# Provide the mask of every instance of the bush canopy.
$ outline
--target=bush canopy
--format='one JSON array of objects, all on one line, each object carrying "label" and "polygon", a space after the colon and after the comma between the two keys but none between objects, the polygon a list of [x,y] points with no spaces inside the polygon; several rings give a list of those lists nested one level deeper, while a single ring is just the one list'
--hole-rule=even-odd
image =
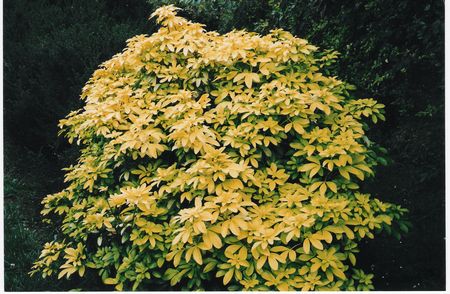
[{"label": "bush canopy", "polygon": [[330,75],[327,69],[337,57],[337,52],[323,51],[283,30],[274,30],[264,36],[244,31],[233,31],[226,34],[205,31],[202,25],[177,16],[175,6],[163,6],[153,13],[161,27],[155,34],[132,37],[124,51],[101,65],[83,89],[82,98],[87,105],[60,121],[61,130],[70,141],[81,145],[81,154],[77,164],[68,168],[65,179],[68,185],[62,192],[46,196],[42,213],[59,228],[57,239],[46,244],[40,257],[33,267],[32,273],[40,272],[44,277],[56,274],[61,278],[77,274],[83,278],[86,271],[97,272],[105,284],[114,285],[117,290],[145,290],[151,285],[166,284],[186,290],[207,290],[215,280],[230,290],[371,290],[373,275],[356,268],[359,241],[383,230],[390,232],[407,229],[402,217],[406,210],[396,205],[382,202],[360,191],[359,183],[373,174],[375,166],[384,162],[383,149],[367,138],[368,123],[384,119],[383,106],[371,98],[355,99],[350,92],[354,87]]}]

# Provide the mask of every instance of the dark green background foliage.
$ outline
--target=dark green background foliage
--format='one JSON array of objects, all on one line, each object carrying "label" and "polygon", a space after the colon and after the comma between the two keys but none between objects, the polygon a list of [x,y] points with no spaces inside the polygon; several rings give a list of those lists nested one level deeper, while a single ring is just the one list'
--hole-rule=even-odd
[{"label": "dark green background foliage", "polygon": [[399,241],[389,236],[381,236],[364,244],[358,261],[364,270],[375,272],[375,286],[377,290],[441,290],[445,289],[444,191],[444,1],[378,0],[356,1],[305,0],[301,1],[261,0],[180,0],[176,1],[162,0],[4,0],[4,57],[5,221],[5,290],[65,290],[74,288],[103,289],[96,277],[88,275],[87,279],[66,281],[44,280],[38,277],[29,278],[27,274],[44,241],[51,239],[55,231],[39,221],[40,200],[44,195],[58,191],[63,187],[61,168],[75,162],[78,152],[57,135],[57,121],[81,105],[78,97],[84,84],[99,64],[124,48],[126,39],[137,34],[154,32],[156,25],[146,19],[152,11],[163,4],[173,4],[184,9],[182,15],[207,25],[207,29],[226,32],[235,28],[264,33],[279,26],[325,49],[334,49],[342,53],[339,62],[335,64],[332,74],[357,86],[357,97],[373,97],[386,105],[387,121],[374,127],[369,136],[389,150],[389,165],[378,169],[376,177],[364,186],[364,190],[383,200],[400,204],[410,210],[409,218],[413,225],[412,231]]}]

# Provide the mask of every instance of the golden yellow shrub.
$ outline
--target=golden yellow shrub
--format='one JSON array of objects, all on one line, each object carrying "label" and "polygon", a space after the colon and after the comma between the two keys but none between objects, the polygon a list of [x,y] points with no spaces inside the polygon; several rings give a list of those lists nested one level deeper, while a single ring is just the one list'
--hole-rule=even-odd
[{"label": "golden yellow shrub", "polygon": [[98,272],[105,284],[115,285],[115,289],[144,289],[155,280],[166,281],[183,289],[204,289],[204,282],[218,277],[229,290],[372,290],[371,275],[354,268],[360,240],[391,226],[393,221],[404,226],[400,219],[406,210],[394,205],[382,202],[358,191],[358,183],[373,174],[374,166],[381,160],[375,152],[376,145],[365,136],[366,120],[384,119],[382,106],[372,99],[354,99],[349,92],[351,86],[326,74],[326,67],[337,57],[335,52],[321,52],[317,47],[282,30],[275,30],[265,36],[243,31],[233,31],[224,35],[205,31],[200,24],[190,22],[176,15],[177,7],[164,6],[153,13],[162,27],[152,36],[140,35],[129,40],[127,48],[100,67],[83,89],[84,108],[71,114],[59,124],[70,141],[82,146],[79,162],[67,169],[67,189],[44,198],[42,215],[49,215],[61,229],[60,239],[46,244],[32,272],[41,272],[43,276],[58,274],[59,278],[85,274],[86,270]]}]

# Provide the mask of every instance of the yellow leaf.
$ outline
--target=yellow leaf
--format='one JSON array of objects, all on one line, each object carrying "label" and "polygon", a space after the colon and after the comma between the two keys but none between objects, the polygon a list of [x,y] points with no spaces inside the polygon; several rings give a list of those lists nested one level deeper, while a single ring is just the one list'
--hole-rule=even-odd
[{"label": "yellow leaf", "polygon": [[320,185],[321,187],[322,182],[318,181],[320,182],[316,182],[312,184],[311,184],[308,190],[311,192],[314,192]]},{"label": "yellow leaf", "polygon": [[342,227],[344,226],[336,226],[330,225],[332,226],[328,226],[323,229],[331,232],[332,232],[336,234],[341,234],[345,232],[344,228]]},{"label": "yellow leaf", "polygon": [[289,254],[289,259],[293,262],[295,261],[296,257],[296,252],[293,250],[289,250],[288,256]]},{"label": "yellow leaf", "polygon": [[300,135],[305,133],[305,131],[301,123],[300,123],[296,121],[294,121],[293,126],[294,130],[299,134],[300,134]]},{"label": "yellow leaf", "polygon": [[173,262],[175,267],[177,267],[179,264],[181,260],[182,254],[184,252],[180,251],[179,252],[175,254]]},{"label": "yellow leaf", "polygon": [[234,253],[240,248],[243,246],[239,245],[231,245],[226,248],[224,253],[226,257],[227,257],[231,258]]},{"label": "yellow leaf", "polygon": [[309,178],[311,178],[320,171],[320,165],[317,165],[316,167],[312,169],[310,173]]},{"label": "yellow leaf", "polygon": [[350,180],[350,176],[348,172],[342,168],[339,168],[338,170],[342,177],[343,176],[345,179]]},{"label": "yellow leaf", "polygon": [[328,181],[327,180],[326,184],[330,190],[334,192],[335,193],[337,193],[337,186],[334,182]]},{"label": "yellow leaf", "polygon": [[164,263],[164,259],[162,258],[158,258],[157,263],[157,265],[160,269],[162,267]]},{"label": "yellow leaf", "polygon": [[321,264],[319,263],[313,263],[310,269],[311,272],[317,272],[318,270],[321,266]]},{"label": "yellow leaf", "polygon": [[211,237],[210,239],[209,230],[208,232],[203,234],[203,238],[204,248],[205,246],[204,250],[208,250],[208,249],[212,248],[213,245],[212,244]]},{"label": "yellow leaf", "polygon": [[308,266],[304,266],[299,269],[299,273],[300,275],[304,275],[308,273],[309,272],[309,268]]},{"label": "yellow leaf", "polygon": [[328,268],[325,273],[327,278],[329,281],[333,281],[334,280],[334,276],[331,270],[329,269],[331,268]]},{"label": "yellow leaf", "polygon": [[209,272],[215,268],[217,263],[216,261],[211,261],[213,262],[209,262],[208,265],[207,263],[203,270],[204,274],[205,273]]},{"label": "yellow leaf", "polygon": [[202,260],[202,255],[200,249],[198,247],[194,247],[193,252],[193,258],[195,261],[197,263],[201,265],[203,263]]},{"label": "yellow leaf", "polygon": [[321,232],[322,236],[323,240],[324,240],[328,243],[330,244],[332,241],[332,236],[330,232],[326,231],[323,231]]},{"label": "yellow leaf", "polygon": [[86,270],[85,266],[81,266],[78,271],[81,278],[82,277],[83,277],[85,272],[85,268]]},{"label": "yellow leaf", "polygon": [[257,262],[257,269],[261,269],[264,265],[267,260],[267,256],[264,255],[260,257]]},{"label": "yellow leaf", "polygon": [[293,125],[292,123],[289,123],[285,125],[284,130],[286,133],[290,131]]},{"label": "yellow leaf", "polygon": [[224,285],[227,285],[230,281],[233,276],[234,270],[234,268],[230,268],[232,269],[229,269],[227,273],[224,275],[223,282]]},{"label": "yellow leaf", "polygon": [[280,291],[289,291],[289,285],[286,283],[282,283],[277,285],[277,289]]},{"label": "yellow leaf", "polygon": [[373,174],[373,172],[367,165],[363,164],[357,164],[356,163],[355,168],[357,168],[361,170],[365,171],[370,174]]},{"label": "yellow leaf", "polygon": [[120,291],[124,290],[123,289],[123,283],[119,283],[121,284],[117,284],[115,287],[115,290]]},{"label": "yellow leaf", "polygon": [[327,188],[327,186],[325,182],[323,182],[320,187],[320,190],[319,191],[321,195],[325,195]]},{"label": "yellow leaf", "polygon": [[349,239],[354,239],[354,234],[352,230],[348,227],[347,226],[343,226],[343,228],[345,232]]},{"label": "yellow leaf", "polygon": [[334,274],[334,275],[343,280],[346,280],[346,277],[343,271],[339,270],[341,269],[332,268],[332,270]]},{"label": "yellow leaf", "polygon": [[118,279],[116,278],[105,278],[107,279],[103,280],[103,283],[107,285],[114,285],[118,283]]},{"label": "yellow leaf", "polygon": [[268,258],[269,267],[270,266],[272,270],[278,270],[278,262],[274,257],[270,256]]},{"label": "yellow leaf", "polygon": [[185,257],[186,262],[189,262],[191,258],[195,247],[193,247],[189,248],[186,252]]},{"label": "yellow leaf", "polygon": [[349,253],[349,257],[348,255],[350,261],[353,266],[357,265],[356,264],[356,258],[354,254],[353,253]]},{"label": "yellow leaf", "polygon": [[309,239],[305,239],[303,243],[303,249],[306,254],[309,254],[310,250],[310,241]]},{"label": "yellow leaf", "polygon": [[247,248],[243,246],[239,251],[238,256],[240,260],[246,260],[247,258]]},{"label": "yellow leaf", "polygon": [[360,180],[364,180],[364,173],[361,171],[351,166],[347,166],[346,169],[348,172],[353,174],[357,176]]},{"label": "yellow leaf", "polygon": [[245,83],[248,88],[252,88],[252,80],[253,82],[252,76],[248,75],[246,75],[245,78]]},{"label": "yellow leaf", "polygon": [[298,170],[298,171],[303,172],[309,171],[310,170],[316,167],[318,165],[315,163],[309,163],[302,165]]},{"label": "yellow leaf", "polygon": [[320,250],[323,250],[323,246],[321,242],[319,240],[312,238],[309,239],[312,245],[316,248]]},{"label": "yellow leaf", "polygon": [[212,242],[212,245],[216,248],[218,249],[222,247],[222,242],[220,237],[215,233],[211,231],[208,232],[208,233]]}]

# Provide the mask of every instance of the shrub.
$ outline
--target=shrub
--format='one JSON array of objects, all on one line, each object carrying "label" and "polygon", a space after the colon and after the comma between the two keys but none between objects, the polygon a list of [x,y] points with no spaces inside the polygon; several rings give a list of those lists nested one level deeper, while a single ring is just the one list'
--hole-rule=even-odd
[{"label": "shrub", "polygon": [[162,27],[152,36],[140,35],[129,40],[126,49],[101,66],[83,89],[84,108],[71,114],[59,123],[69,140],[82,146],[79,162],[67,169],[68,187],[61,192],[45,197],[43,215],[53,215],[52,220],[61,227],[58,240],[47,243],[31,273],[41,272],[44,277],[55,274],[60,278],[76,274],[83,276],[87,270],[97,272],[105,284],[115,285],[115,289],[145,289],[159,283],[190,289],[207,289],[216,276],[230,290],[372,290],[371,275],[355,268],[358,242],[365,238],[373,238],[376,232],[406,227],[401,217],[406,210],[371,197],[359,191],[358,183],[374,173],[374,167],[384,159],[376,154],[384,151],[366,137],[367,121],[383,119],[383,106],[372,99],[354,99],[350,93],[352,86],[326,74],[327,68],[337,56],[335,52],[325,52],[283,30],[274,30],[265,36],[243,31],[235,31],[222,35],[204,30],[200,24],[190,22],[177,16],[175,6],[164,6],[153,13]]}]

